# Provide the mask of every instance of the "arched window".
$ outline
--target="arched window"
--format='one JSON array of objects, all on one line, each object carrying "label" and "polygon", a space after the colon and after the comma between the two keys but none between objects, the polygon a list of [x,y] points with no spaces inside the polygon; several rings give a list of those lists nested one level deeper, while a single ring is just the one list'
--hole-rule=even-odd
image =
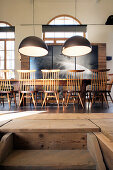
[{"label": "arched window", "polygon": [[0,21],[0,70],[12,70],[12,73],[9,78],[14,78],[15,61],[15,49],[14,51],[15,43],[15,34],[13,29],[12,28],[14,27],[10,26],[12,25],[6,22]]},{"label": "arched window", "polygon": [[[60,44],[64,43],[66,39],[71,37],[75,35],[78,35],[85,36],[85,33],[83,32],[46,32],[44,33],[43,34],[43,41],[44,39],[45,43],[52,44]],[[57,16],[50,20],[47,24],[50,25],[81,25],[81,22],[77,19],[69,15],[60,15],[58,16]]]}]

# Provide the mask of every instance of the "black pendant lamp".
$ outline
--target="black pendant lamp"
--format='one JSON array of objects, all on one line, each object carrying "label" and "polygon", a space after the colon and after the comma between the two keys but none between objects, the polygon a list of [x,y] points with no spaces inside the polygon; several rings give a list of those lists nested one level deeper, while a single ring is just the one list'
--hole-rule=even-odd
[{"label": "black pendant lamp", "polygon": [[43,40],[38,37],[35,36],[35,32],[34,21],[34,5],[35,7],[34,2],[34,0],[32,0],[33,4],[32,2],[33,6],[33,26],[34,36],[31,36],[27,37],[21,41],[20,45],[19,46],[19,50],[18,48],[19,53],[27,56],[35,57],[39,57],[44,56],[48,54],[48,50],[47,46]]},{"label": "black pendant lamp", "polygon": [[80,56],[90,53],[92,50],[90,42],[85,38],[81,36],[74,36],[66,40],[62,48],[62,53],[67,56]]},{"label": "black pendant lamp", "polygon": [[28,36],[30,37],[25,37],[27,38],[23,39],[19,46],[19,53],[20,53],[27,56],[35,57],[39,57],[44,56],[48,54],[48,50],[47,46],[43,40],[38,37],[34,36]]}]

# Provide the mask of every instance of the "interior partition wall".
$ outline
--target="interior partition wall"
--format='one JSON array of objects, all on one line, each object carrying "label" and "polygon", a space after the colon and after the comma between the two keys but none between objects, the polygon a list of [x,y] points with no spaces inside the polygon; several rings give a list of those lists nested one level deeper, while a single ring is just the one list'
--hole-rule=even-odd
[{"label": "interior partition wall", "polygon": [[98,45],[93,45],[92,48],[92,52],[86,55],[78,57],[70,57],[66,56],[61,53],[62,46],[60,45],[49,45],[48,47],[48,51],[49,51],[48,55],[47,55],[43,57],[30,57],[30,70],[37,70],[36,73],[36,79],[38,79],[42,78],[42,75],[41,70],[44,69],[60,69],[60,78],[66,78],[67,72],[67,70],[76,70],[74,69],[81,70],[85,70],[85,77],[88,77],[90,74],[90,69],[98,69]]}]

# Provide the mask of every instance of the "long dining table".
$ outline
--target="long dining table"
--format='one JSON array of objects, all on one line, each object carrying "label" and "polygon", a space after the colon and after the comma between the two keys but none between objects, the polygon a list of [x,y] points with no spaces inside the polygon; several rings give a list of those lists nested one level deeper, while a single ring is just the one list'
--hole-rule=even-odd
[{"label": "long dining table", "polygon": [[[91,79],[82,79],[82,86],[81,90],[82,88],[81,93],[83,101],[84,105],[85,104],[86,90],[87,85],[90,85],[91,83]],[[36,79],[35,83],[36,87],[37,92],[38,91],[42,91],[43,89],[43,79]],[[67,83],[67,79],[59,79],[59,86],[61,91],[64,91],[62,90],[66,89]],[[19,80],[15,79],[12,79],[10,80],[13,87],[14,87],[14,91],[18,91],[19,89]]]},{"label": "long dining table", "polygon": [[[12,85],[14,86],[14,90],[18,90],[19,88],[19,80],[15,79],[12,79],[10,80]],[[91,79],[82,79],[82,87],[84,91],[86,87],[86,86],[91,84]],[[43,85],[43,79],[36,79],[35,83],[36,82],[35,86],[36,84],[37,88],[41,88]],[[59,86],[66,86],[67,84],[67,79],[59,79]]]}]

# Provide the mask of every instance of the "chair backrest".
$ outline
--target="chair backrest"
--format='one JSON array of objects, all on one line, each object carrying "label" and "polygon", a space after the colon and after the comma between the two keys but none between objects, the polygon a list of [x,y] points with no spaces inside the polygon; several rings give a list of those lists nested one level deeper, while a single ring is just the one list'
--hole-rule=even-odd
[{"label": "chair backrest", "polygon": [[68,70],[67,73],[67,90],[70,91],[80,91],[81,89],[83,77],[83,74],[84,70]]},{"label": "chair backrest", "polygon": [[46,91],[58,91],[59,89],[59,74],[60,70],[41,70],[43,75],[43,90]]},{"label": "chair backrest", "polygon": [[19,86],[20,84],[19,89],[21,91],[32,91],[36,89],[35,80],[35,74],[36,70],[17,70],[17,71],[19,75]]},{"label": "chair backrest", "polygon": [[109,71],[109,69],[103,69],[99,70],[91,70],[92,72],[91,86],[91,90],[94,91],[105,91],[107,87],[107,78],[108,80],[107,75],[107,71]]},{"label": "chair backrest", "polygon": [[111,73],[109,74],[108,75],[107,88],[108,91],[111,91],[113,82],[113,74]]},{"label": "chair backrest", "polygon": [[11,91],[12,89],[11,83],[9,78],[8,80],[7,77],[9,77],[12,72],[11,70],[0,70],[0,91]]}]

